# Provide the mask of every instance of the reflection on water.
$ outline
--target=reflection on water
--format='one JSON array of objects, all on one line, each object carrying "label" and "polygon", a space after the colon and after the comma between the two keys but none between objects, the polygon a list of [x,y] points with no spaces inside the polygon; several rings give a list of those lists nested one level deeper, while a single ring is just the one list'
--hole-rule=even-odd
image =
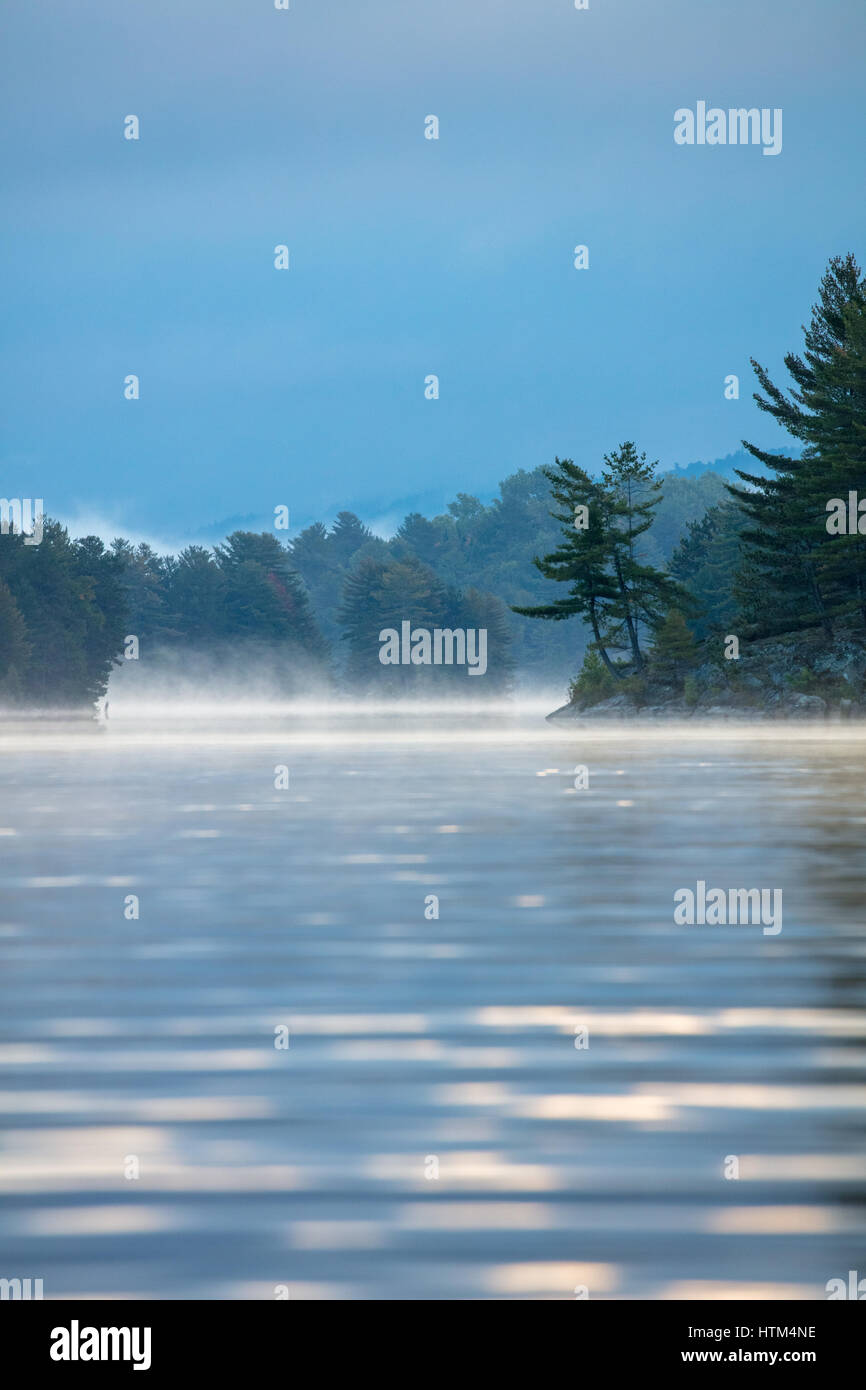
[{"label": "reflection on water", "polygon": [[[293,1298],[572,1298],[580,1285],[594,1298],[823,1298],[826,1280],[866,1268],[864,929],[866,736],[854,729],[579,729],[545,724],[538,710],[499,715],[232,709],[113,709],[109,728],[55,722],[0,726],[0,854],[2,858],[0,1067],[2,1277],[43,1277],[46,1297],[269,1298],[284,1284]],[[785,928],[674,926],[673,891],[703,878],[709,885],[783,889]],[[589,766],[590,790],[574,789],[575,764]],[[289,768],[288,788],[275,788],[277,766]]]}]

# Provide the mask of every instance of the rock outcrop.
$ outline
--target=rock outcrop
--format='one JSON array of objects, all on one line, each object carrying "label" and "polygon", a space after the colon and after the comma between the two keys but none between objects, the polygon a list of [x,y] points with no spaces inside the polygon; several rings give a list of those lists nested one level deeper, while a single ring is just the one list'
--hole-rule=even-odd
[{"label": "rock outcrop", "polygon": [[613,691],[593,704],[577,699],[548,715],[550,720],[727,720],[787,720],[819,722],[866,719],[866,643],[854,637],[840,637],[829,644],[823,634],[810,632],[742,644],[739,659],[724,660],[720,647],[675,685],[652,677],[624,680],[622,692]]}]

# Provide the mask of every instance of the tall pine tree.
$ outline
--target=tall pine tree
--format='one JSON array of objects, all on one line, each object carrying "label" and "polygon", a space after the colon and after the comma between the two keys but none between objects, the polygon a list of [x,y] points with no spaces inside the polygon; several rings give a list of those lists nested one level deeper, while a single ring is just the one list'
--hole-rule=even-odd
[{"label": "tall pine tree", "polygon": [[[641,558],[641,540],[652,525],[654,511],[661,499],[660,485],[654,478],[655,466],[628,440],[618,449],[605,457],[602,477],[597,481],[571,460],[556,459],[554,468],[545,470],[557,509],[550,513],[560,523],[563,539],[553,552],[533,562],[545,577],[570,586],[566,596],[546,604],[513,607],[518,614],[552,620],[580,616],[590,624],[596,650],[609,673],[617,677],[642,671],[646,662],[641,640],[645,630],[655,631],[673,604],[688,610],[692,600],[673,578]],[[611,653],[624,646],[631,654],[631,662],[616,661]]]},{"label": "tall pine tree", "polygon": [[619,449],[604,457],[602,480],[610,547],[610,564],[616,579],[618,597],[609,610],[611,619],[627,637],[635,672],[641,672],[646,664],[640,641],[645,630],[656,631],[672,603],[686,602],[676,582],[656,567],[641,560],[640,539],[652,526],[655,509],[660,505],[662,484],[655,477],[656,464],[648,462],[645,454],[638,455],[634,442],[626,441]]},{"label": "tall pine tree", "polygon": [[856,580],[847,581],[838,571],[837,552],[827,554],[832,538],[826,528],[828,500],[839,494],[832,489],[849,478],[866,484],[862,469],[862,435],[858,463],[857,430],[862,426],[863,406],[857,404],[857,362],[862,356],[862,315],[866,299],[866,282],[853,255],[832,258],[823,277],[809,327],[805,328],[804,355],[790,353],[783,359],[794,384],[785,391],[775,386],[765,368],[751,359],[761,390],[754,397],[760,409],[772,416],[803,448],[799,456],[774,454],[743,441],[746,448],[767,470],[766,477],[736,470],[745,487],[729,486],[748,519],[741,535],[748,563],[739,577],[737,591],[742,612],[754,635],[767,635],[820,624],[828,638],[833,635],[833,619],[846,611],[845,591],[856,590]]},{"label": "tall pine tree", "polygon": [[561,523],[562,539],[557,547],[543,558],[536,556],[532,562],[544,577],[569,586],[567,594],[548,603],[529,606],[513,606],[513,611],[521,615],[559,621],[578,616],[588,622],[592,630],[596,648],[607,670],[615,677],[621,674],[607,649],[609,641],[608,619],[618,595],[615,577],[611,574],[608,511],[602,485],[571,460],[555,458],[554,468],[544,468],[556,509],[551,509],[552,517]]}]

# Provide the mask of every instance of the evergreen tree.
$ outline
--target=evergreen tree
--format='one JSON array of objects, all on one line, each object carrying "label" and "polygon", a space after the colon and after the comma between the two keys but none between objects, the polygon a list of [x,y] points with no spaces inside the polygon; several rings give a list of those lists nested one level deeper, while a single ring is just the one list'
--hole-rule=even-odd
[{"label": "evergreen tree", "polygon": [[356,552],[368,541],[373,538],[373,534],[354,513],[347,511],[340,511],[331,529],[330,536],[330,545],[337,565],[344,570],[347,569]]},{"label": "evergreen tree", "polygon": [[418,668],[407,666],[384,666],[380,661],[380,631],[393,629],[400,633],[402,621],[410,621],[413,628],[441,626],[446,609],[446,589],[429,568],[413,557],[392,562],[367,555],[347,578],[339,616],[344,628],[343,636],[349,647],[347,677],[356,684],[375,682],[385,688],[404,688],[417,683]]},{"label": "evergreen tree", "polygon": [[709,468],[702,476],[694,477],[675,471],[667,471],[659,476],[661,487],[661,502],[655,512],[651,531],[641,538],[639,553],[642,559],[664,569],[689,524],[701,518],[712,506],[730,502],[724,479]]},{"label": "evergreen tree", "polygon": [[75,564],[80,598],[86,591],[87,601],[83,613],[83,661],[88,695],[95,700],[106,692],[112,667],[117,663],[127,629],[127,597],[124,591],[122,562],[96,536],[88,536],[76,540],[74,547]]},{"label": "evergreen tree", "polygon": [[366,555],[387,556],[388,545],[376,537],[352,512],[340,512],[330,532],[320,523],[313,524],[300,533],[290,545],[291,561],[301,576],[308,591],[321,628],[329,642],[337,642],[341,635],[338,613],[347,576]]},{"label": "evergreen tree", "polygon": [[688,672],[698,664],[699,656],[698,648],[682,612],[672,608],[663,621],[656,629],[650,655],[650,668],[653,675],[678,685]]},{"label": "evergreen tree", "polygon": [[635,672],[641,672],[645,664],[641,643],[642,630],[658,628],[671,604],[683,597],[678,585],[666,573],[639,559],[640,540],[653,524],[655,510],[662,500],[662,484],[655,477],[656,463],[648,463],[645,453],[639,456],[633,442],[627,440],[619,449],[604,457],[602,485],[611,567],[616,579],[617,597],[609,606],[609,619],[616,634],[625,628]]},{"label": "evergreen tree", "polygon": [[128,613],[129,631],[150,644],[173,630],[168,622],[165,602],[166,562],[145,542],[136,546],[122,538],[116,538],[111,544],[111,551],[122,567],[123,583]]},{"label": "evergreen tree", "polygon": [[311,656],[325,657],[326,646],[315,621],[303,583],[291,564],[290,556],[274,535],[265,532],[260,534],[236,531],[215,549],[216,562],[225,580],[226,632],[233,637],[269,642],[287,642]]},{"label": "evergreen tree", "polygon": [[[335,543],[324,524],[317,522],[304,529],[289,545],[292,563],[304,581],[321,629],[329,642],[336,642],[340,636],[337,614],[346,573],[346,564],[352,564],[357,551],[351,551],[347,543],[342,547],[348,558],[345,565],[338,556],[339,541]],[[359,549],[364,549],[365,540]]]},{"label": "evergreen tree", "polygon": [[632,656],[631,671],[640,672],[645,665],[641,642],[642,629],[656,629],[671,603],[688,606],[691,599],[671,577],[639,558],[639,545],[652,523],[661,496],[653,475],[655,467],[628,442],[606,458],[602,478],[596,481],[570,460],[556,460],[554,468],[544,471],[551,484],[551,494],[559,509],[551,513],[560,524],[563,538],[555,551],[533,562],[545,577],[570,586],[566,597],[549,603],[514,607],[514,612],[557,621],[577,615],[587,619],[592,630],[595,649],[610,674],[618,678],[629,671],[628,663],[613,660],[610,651],[627,641]]},{"label": "evergreen tree", "polygon": [[8,585],[0,578],[0,701],[16,702],[24,694],[24,678],[30,653],[30,647],[26,625]]},{"label": "evergreen tree", "polygon": [[487,670],[483,683],[479,677],[471,682],[472,687],[478,687],[486,695],[504,693],[512,689],[515,665],[511,652],[511,641],[508,620],[508,610],[499,598],[474,588],[470,588],[457,596],[452,608],[460,620],[452,625],[466,629],[483,630],[487,632]]},{"label": "evergreen tree", "polygon": [[623,674],[615,666],[605,644],[608,640],[607,621],[618,597],[616,582],[610,571],[610,543],[607,504],[602,486],[571,460],[556,458],[553,468],[543,470],[550,484],[551,496],[559,509],[550,513],[561,524],[562,538],[557,548],[543,558],[536,556],[532,562],[545,578],[570,585],[567,595],[548,603],[513,607],[513,611],[522,615],[557,621],[579,616],[587,620],[592,630],[596,649],[609,673],[615,677]]},{"label": "evergreen tree", "polygon": [[419,513],[413,512],[406,516],[396,533],[397,549],[403,546],[425,564],[435,566],[443,541],[442,531]]},{"label": "evergreen tree", "polygon": [[[505,608],[494,596],[471,589],[464,592],[442,583],[431,569],[412,556],[389,559],[365,555],[346,580],[340,615],[349,652],[347,675],[355,686],[374,686],[382,690],[438,692],[458,686],[462,695],[485,696],[509,689],[513,669]],[[420,629],[476,630],[486,631],[487,666],[483,678],[467,679],[466,665],[382,665],[380,634],[389,628],[402,635],[402,623],[410,623],[410,633]]]},{"label": "evergreen tree", "polygon": [[184,642],[201,643],[212,643],[224,637],[228,627],[226,611],[227,579],[207,547],[193,545],[184,549],[165,566],[165,607],[168,623],[172,631],[177,632]]},{"label": "evergreen tree", "polygon": [[[784,362],[794,384],[787,393],[774,385],[763,366],[751,359],[762,393],[755,393],[756,403],[804,446],[799,456],[771,454],[744,441],[746,449],[767,468],[766,478],[735,470],[746,487],[728,486],[749,520],[741,535],[750,567],[738,580],[737,594],[755,636],[820,624],[828,637],[832,636],[834,617],[845,610],[845,582],[836,568],[836,557],[825,554],[832,539],[826,530],[826,505],[835,482],[857,474],[855,421],[862,407],[846,400],[846,391],[855,390],[856,360],[863,354],[856,335],[866,299],[866,282],[853,255],[833,258],[823,277],[809,327],[805,329],[804,356],[788,353]],[[854,447],[855,457],[847,466],[843,454]],[[849,586],[856,592],[856,577]]]},{"label": "evergreen tree", "polygon": [[382,610],[380,591],[386,562],[366,556],[346,578],[338,618],[343,627],[343,640],[348,644],[349,654],[346,675],[355,684],[363,683],[376,675],[379,662],[379,632],[384,627],[393,626]]},{"label": "evergreen tree", "polygon": [[18,672],[23,698],[36,706],[71,707],[92,702],[105,692],[110,671],[118,657],[125,633],[126,610],[120,562],[94,536],[73,542],[61,524],[45,519],[41,543],[28,547],[21,535],[9,534],[0,541],[0,579],[4,580],[26,627],[30,650],[23,676]]},{"label": "evergreen tree", "polygon": [[671,575],[686,588],[696,601],[695,611],[690,616],[690,626],[698,639],[730,632],[737,606],[734,588],[738,572],[742,570],[744,562],[741,551],[740,534],[746,519],[739,508],[730,501],[710,508],[703,516],[689,524],[687,531],[672,554],[669,567]]},{"label": "evergreen tree", "polygon": [[331,567],[329,538],[327,528],[319,521],[302,530],[288,546],[294,566],[310,586],[321,580]]},{"label": "evergreen tree", "polygon": [[[820,458],[822,479],[831,491],[825,502],[824,528],[829,537],[819,556],[819,578],[828,596],[834,619],[855,620],[866,629],[866,509],[856,517],[846,516],[851,493],[861,506],[866,500],[866,304],[853,299],[843,313],[846,348],[818,366],[814,392],[808,397],[816,413],[809,450]],[[843,525],[837,516],[828,514],[834,501],[843,514]]]},{"label": "evergreen tree", "polygon": [[616,682],[602,661],[595,645],[591,645],[587,648],[579,674],[569,685],[569,702],[585,707],[594,705],[613,695],[616,691]]}]

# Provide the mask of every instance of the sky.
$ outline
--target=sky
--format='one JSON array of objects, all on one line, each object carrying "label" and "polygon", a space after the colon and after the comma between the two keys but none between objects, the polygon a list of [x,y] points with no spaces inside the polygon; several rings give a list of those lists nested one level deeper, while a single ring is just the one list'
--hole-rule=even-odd
[{"label": "sky", "polygon": [[[592,1],[581,11],[569,0],[297,0],[284,12],[268,0],[88,0],[86,7],[5,0],[2,17],[3,300],[0,495],[38,498],[77,533],[124,534],[171,546],[246,517],[264,527],[276,506],[288,506],[293,530],[348,507],[387,531],[413,505],[431,515],[460,491],[488,498],[505,475],[568,455],[595,472],[604,454],[629,437],[666,467],[734,452],[743,437],[779,449],[786,438],[752,403],[751,356],[783,378],[783,353],[796,349],[828,257],[853,250],[864,263],[863,0]],[[755,146],[676,145],[674,111],[697,106],[782,108],[783,146],[776,157]],[[275,246],[289,246],[289,270],[274,269]],[[727,375],[739,375],[740,399],[725,399]],[[126,116],[138,116],[140,139],[124,139]],[[129,374],[140,378],[140,399],[124,399]],[[574,269],[575,246],[588,246],[589,268]],[[439,118],[439,140],[425,139],[427,116]],[[439,377],[439,399],[424,398],[428,376]]]}]

